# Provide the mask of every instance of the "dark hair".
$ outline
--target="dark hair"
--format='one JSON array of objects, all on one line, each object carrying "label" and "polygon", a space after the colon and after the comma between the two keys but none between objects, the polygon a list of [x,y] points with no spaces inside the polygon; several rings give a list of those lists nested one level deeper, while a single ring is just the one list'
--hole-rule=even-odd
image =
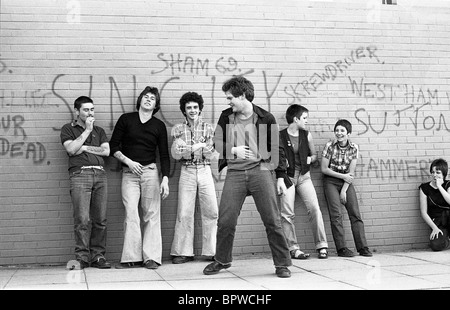
[{"label": "dark hair", "polygon": [[352,131],[352,126],[350,122],[348,120],[344,119],[341,119],[337,121],[334,127],[334,130],[332,131],[335,131],[337,126],[344,126],[342,127],[346,128],[348,134],[350,134]]},{"label": "dark hair", "polygon": [[74,102],[74,108],[77,110],[79,110],[84,103],[93,103],[93,101],[90,97],[84,96],[79,96]]},{"label": "dark hair", "polygon": [[222,90],[224,92],[230,91],[231,93],[234,97],[238,97],[244,94],[246,99],[251,102],[253,101],[254,97],[254,87],[252,83],[248,80],[245,78],[241,76],[237,76],[230,79],[223,83]]},{"label": "dark hair", "polygon": [[294,122],[294,117],[300,118],[301,117],[303,113],[307,113],[310,111],[305,107],[304,106],[297,104],[293,104],[289,106],[286,111],[286,119],[289,125],[290,124]]},{"label": "dark hair", "polygon": [[180,109],[184,116],[185,114],[186,116],[186,112],[185,110],[186,104],[190,102],[194,102],[198,103],[200,112],[203,110],[204,102],[202,96],[195,92],[188,92],[184,94],[183,94],[179,101],[180,105]]},{"label": "dark hair", "polygon": [[431,174],[434,166],[437,169],[435,170],[439,170],[442,172],[444,179],[446,178],[448,171],[448,166],[447,161],[441,158],[440,158],[433,160],[433,161],[430,166],[430,172]]},{"label": "dark hair", "polygon": [[140,94],[137,100],[136,109],[139,110],[142,99],[147,93],[152,93],[156,98],[156,103],[155,107],[153,111],[153,115],[157,113],[159,111],[160,107],[160,95],[158,90],[156,87],[146,86],[145,88]]}]

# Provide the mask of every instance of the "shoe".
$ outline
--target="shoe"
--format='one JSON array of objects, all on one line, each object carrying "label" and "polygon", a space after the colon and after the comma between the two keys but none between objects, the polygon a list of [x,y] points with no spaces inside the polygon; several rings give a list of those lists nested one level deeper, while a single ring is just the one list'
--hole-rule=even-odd
[{"label": "shoe", "polygon": [[347,248],[342,248],[338,250],[338,256],[343,257],[353,257],[354,255],[354,253],[350,250]]},{"label": "shoe", "polygon": [[291,277],[291,273],[289,269],[286,267],[276,267],[276,275],[281,278],[287,278]]},{"label": "shoe", "polygon": [[108,263],[104,257],[99,257],[96,261],[92,262],[91,263],[91,267],[102,269],[107,269],[111,268],[111,264],[109,262]]},{"label": "shoe", "polygon": [[[79,262],[79,269],[84,269],[90,267],[90,264],[88,262],[81,260],[77,260],[78,264]],[[78,268],[74,268],[77,269],[78,269]]]},{"label": "shoe", "polygon": [[123,263],[120,263],[114,267],[117,269],[123,269],[134,268],[138,268],[142,267],[142,262],[127,262]]},{"label": "shoe", "polygon": [[328,257],[328,253],[326,248],[322,248],[317,250],[318,252],[318,258],[321,259],[327,259]]},{"label": "shoe", "polygon": [[305,253],[298,249],[295,249],[290,251],[291,258],[296,259],[305,259],[309,258],[310,254]]},{"label": "shoe", "polygon": [[157,269],[159,266],[159,264],[152,260],[148,260],[143,264],[143,268],[144,267],[148,269]]},{"label": "shoe", "polygon": [[231,268],[231,263],[227,264],[222,264],[216,261],[208,265],[204,268],[203,273],[206,275],[210,275],[217,274],[220,270],[229,268],[230,266]]},{"label": "shoe", "polygon": [[195,260],[193,256],[175,256],[174,258],[173,256],[172,263],[175,264],[182,264],[187,262]]},{"label": "shoe", "polygon": [[365,247],[363,248],[358,251],[361,256],[372,257],[373,255],[370,251],[368,247]]}]

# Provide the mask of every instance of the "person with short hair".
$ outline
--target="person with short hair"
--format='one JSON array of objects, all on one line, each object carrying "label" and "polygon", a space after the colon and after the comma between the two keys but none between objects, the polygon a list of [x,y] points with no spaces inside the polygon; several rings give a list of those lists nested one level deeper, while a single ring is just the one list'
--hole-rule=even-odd
[{"label": "person with short hair", "polygon": [[324,192],[328,207],[331,224],[332,233],[338,256],[345,257],[354,257],[354,252],[347,248],[346,244],[342,210],[344,206],[347,211],[350,221],[352,233],[356,248],[360,255],[369,257],[373,255],[368,248],[365,233],[364,223],[361,216],[355,188],[353,184],[359,151],[358,145],[350,141],[349,137],[352,132],[352,125],[348,120],[340,119],[335,124],[334,129],[335,139],[326,143],[322,153],[321,168],[323,175]]},{"label": "person with short hair", "polygon": [[203,97],[195,92],[186,92],[179,100],[179,107],[185,118],[185,122],[175,125],[172,130],[173,141],[172,148],[172,156],[182,163],[179,180],[177,216],[174,237],[171,249],[172,263],[177,264],[185,263],[194,260],[194,229],[195,209],[197,193],[200,206],[202,229],[202,246],[201,255],[210,259],[215,255],[218,209],[215,186],[210,164],[210,160],[215,151],[213,142],[214,130],[211,124],[203,121],[201,115],[204,105]]},{"label": "person with short hair", "polygon": [[[120,116],[114,128],[110,142],[112,155],[122,163],[122,183],[121,187],[122,199],[125,209],[124,232],[124,241],[120,264],[116,268],[125,268],[144,267],[148,269],[156,269],[162,264],[162,244],[160,211],[161,207],[161,198],[165,199],[169,194],[169,187],[168,180],[170,169],[170,162],[166,124],[154,116],[160,110],[160,97],[158,88],[147,86],[139,95],[136,105],[137,112],[124,113]],[[156,162],[158,148],[162,180],[160,183],[159,172]],[[141,206],[143,227],[141,232],[141,220],[138,209]]]},{"label": "person with short hair", "polygon": [[276,189],[273,171],[278,165],[279,152],[278,127],[274,116],[269,112],[252,103],[254,96],[254,88],[252,83],[244,77],[238,76],[228,80],[223,84],[222,88],[230,107],[222,112],[219,118],[214,140],[216,149],[219,153],[219,171],[228,166],[219,207],[219,212],[215,261],[204,268],[203,273],[207,275],[217,274],[221,270],[231,267],[233,245],[238,217],[241,211],[245,198],[251,195],[264,224],[275,267],[275,272],[278,277],[286,278],[292,276],[288,267],[292,264],[287,243],[281,225],[280,215],[278,207]]},{"label": "person with short hair", "polygon": [[80,265],[81,269],[92,267],[104,269],[112,267],[110,263],[105,259],[107,230],[107,174],[104,167],[105,166],[104,157],[109,156],[110,148],[104,129],[95,124],[94,102],[90,97],[80,96],[74,102],[74,108],[77,118],[70,123],[64,125],[61,130],[60,139],[69,157],[70,194],[73,207],[75,246],[75,256]]},{"label": "person with short hair", "polygon": [[322,214],[316,192],[311,178],[310,169],[311,164],[317,161],[317,156],[311,132],[305,130],[308,122],[309,110],[302,105],[294,104],[288,107],[286,111],[286,118],[288,127],[280,131],[280,164],[276,170],[277,182],[277,189],[280,196],[281,217],[282,225],[289,247],[291,258],[298,259],[307,259],[310,255],[301,251],[297,239],[294,222],[295,216],[295,196],[298,194],[306,208],[313,235],[316,250],[320,259],[325,259],[329,256],[327,251],[328,245]]},{"label": "person with short hair", "polygon": [[429,238],[430,242],[430,248],[434,251],[441,251],[448,248],[449,242],[448,232],[450,227],[450,181],[446,179],[448,171],[448,165],[446,160],[439,158],[432,161],[430,167],[431,181],[423,183],[419,186],[420,211],[421,215],[425,222],[431,229],[431,233]]}]

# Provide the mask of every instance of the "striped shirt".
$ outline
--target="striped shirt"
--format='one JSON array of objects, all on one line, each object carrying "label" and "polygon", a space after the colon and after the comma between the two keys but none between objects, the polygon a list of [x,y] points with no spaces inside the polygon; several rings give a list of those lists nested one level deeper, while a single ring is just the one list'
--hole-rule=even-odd
[{"label": "striped shirt", "polygon": [[[172,154],[175,159],[179,159],[185,165],[210,165],[210,158],[214,151],[214,142],[213,144],[214,131],[212,125],[199,119],[192,127],[188,121],[175,125],[172,129],[172,136],[174,140],[172,146]],[[192,152],[192,146],[198,143],[206,143],[205,147]]]},{"label": "striped shirt", "polygon": [[349,141],[348,142],[347,146],[343,147],[340,146],[337,140],[335,141],[329,141],[325,146],[322,153],[322,157],[329,159],[329,168],[334,171],[343,174],[349,173],[349,169],[351,161],[357,159],[358,157],[359,148],[358,145]]}]

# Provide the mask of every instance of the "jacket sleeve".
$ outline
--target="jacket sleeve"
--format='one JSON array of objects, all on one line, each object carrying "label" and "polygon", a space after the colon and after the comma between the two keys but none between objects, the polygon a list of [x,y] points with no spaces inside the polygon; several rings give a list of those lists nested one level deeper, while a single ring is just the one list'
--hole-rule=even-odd
[{"label": "jacket sleeve", "polygon": [[278,166],[275,170],[276,176],[276,178],[284,178],[287,173],[287,168],[288,162],[286,157],[286,153],[284,148],[284,144],[283,142],[281,133],[280,132],[279,139],[279,162]]},{"label": "jacket sleeve", "polygon": [[274,171],[279,164],[280,158],[280,138],[279,128],[275,118],[272,114],[269,115],[267,131],[268,129],[268,135],[267,139],[268,149],[270,153],[270,156],[272,168]]},{"label": "jacket sleeve", "polygon": [[214,137],[213,142],[214,140],[214,147],[216,150],[220,155],[219,159],[226,159],[227,154],[231,154],[231,149],[232,145],[229,143],[227,143],[227,137],[226,126],[227,128],[226,116],[222,113],[220,117],[219,118],[218,123],[215,130]]}]

